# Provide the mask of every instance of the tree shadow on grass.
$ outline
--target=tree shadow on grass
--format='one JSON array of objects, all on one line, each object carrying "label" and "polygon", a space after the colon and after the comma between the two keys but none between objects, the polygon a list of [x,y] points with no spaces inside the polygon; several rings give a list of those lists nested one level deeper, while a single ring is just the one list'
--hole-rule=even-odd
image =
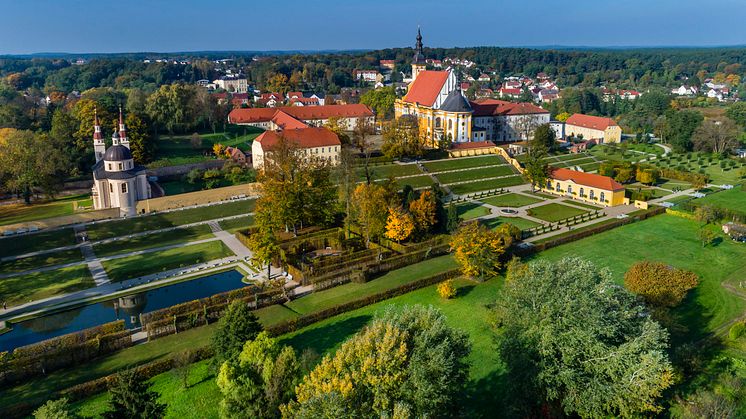
[{"label": "tree shadow on grass", "polygon": [[290,345],[299,353],[306,349],[310,349],[321,355],[334,348],[360,330],[369,322],[372,317],[371,315],[360,315],[324,325],[319,327],[314,327],[284,340],[284,343]]},{"label": "tree shadow on grass", "polygon": [[505,403],[507,394],[506,390],[510,384],[504,371],[500,370],[496,370],[481,379],[470,381],[467,385],[462,403],[464,417],[475,418],[490,418],[509,417],[508,407]]},{"label": "tree shadow on grass", "polygon": [[466,285],[459,287],[457,290],[456,297],[459,298],[467,296],[475,287],[475,285]]}]

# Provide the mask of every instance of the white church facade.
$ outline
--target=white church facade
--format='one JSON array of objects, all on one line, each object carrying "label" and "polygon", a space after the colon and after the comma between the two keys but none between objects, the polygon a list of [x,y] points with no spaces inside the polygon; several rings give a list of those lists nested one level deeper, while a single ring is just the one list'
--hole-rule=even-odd
[{"label": "white church facade", "polygon": [[145,166],[136,165],[132,156],[124,122],[120,108],[119,123],[119,131],[115,131],[112,136],[112,145],[106,149],[98,119],[95,115],[94,128],[94,150],[96,162],[93,167],[94,185],[92,189],[92,198],[95,209],[120,208],[120,216],[132,216],[136,215],[137,202],[151,198],[151,189],[148,182]]}]

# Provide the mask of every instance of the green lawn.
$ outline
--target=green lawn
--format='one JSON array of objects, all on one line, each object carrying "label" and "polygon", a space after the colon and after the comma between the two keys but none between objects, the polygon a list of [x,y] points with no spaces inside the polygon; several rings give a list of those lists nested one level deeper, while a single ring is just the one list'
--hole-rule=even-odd
[{"label": "green lawn", "polygon": [[232,251],[219,240],[205,243],[180,247],[172,249],[105,261],[102,263],[112,281],[121,281],[146,275],[201,263],[233,255]]},{"label": "green lawn", "polygon": [[698,203],[734,210],[746,213],[746,191],[737,186],[732,189],[711,194],[697,200]]},{"label": "green lawn", "polygon": [[42,232],[31,234],[26,234],[16,237],[8,237],[0,238],[0,255],[7,256],[20,255],[36,251],[47,250],[76,244],[74,231],[71,227],[46,232]]},{"label": "green lawn", "polygon": [[468,203],[458,204],[457,206],[457,210],[459,217],[463,220],[470,220],[482,216],[487,215],[491,213],[490,209],[477,203],[469,202]]},{"label": "green lawn", "polygon": [[533,197],[521,194],[513,193],[508,193],[506,194],[499,195],[489,198],[481,199],[482,202],[499,207],[520,207],[537,203],[543,201],[543,199]]},{"label": "green lawn", "polygon": [[564,199],[563,202],[565,202],[569,204],[577,206],[594,210],[598,210],[602,208],[601,207],[591,204],[583,202],[578,200],[568,199]]},{"label": "green lawn", "polygon": [[[390,177],[397,177],[422,174],[416,164],[389,164],[391,165],[371,166],[370,169],[371,175],[373,179],[386,179]],[[365,172],[363,166],[357,169],[360,180],[365,180]]]},{"label": "green lawn", "polygon": [[466,183],[452,186],[449,187],[454,194],[466,194],[474,192],[503,188],[523,184],[525,182],[521,176],[516,175],[510,177]]},{"label": "green lawn", "polygon": [[100,257],[107,256],[165,246],[213,237],[210,227],[205,224],[201,225],[184,228],[180,228],[164,232],[117,240],[92,246],[95,254]]},{"label": "green lawn", "polygon": [[[406,185],[408,185],[415,189],[419,188],[428,187],[435,183],[430,176],[426,175],[420,175],[422,176],[417,176],[397,179],[396,182],[400,190]],[[377,181],[383,182],[387,179],[381,179]]]},{"label": "green lawn", "polygon": [[219,224],[221,228],[232,233],[242,230],[246,229],[254,224],[254,219],[253,215],[249,215],[228,220],[220,221]]},{"label": "green lawn", "polygon": [[95,285],[87,265],[82,264],[76,266],[48,271],[29,274],[2,279],[0,279],[0,301],[5,301],[10,306],[49,297],[68,293],[92,287]]},{"label": "green lawn", "polygon": [[93,241],[102,239],[122,236],[134,233],[171,227],[246,213],[253,211],[255,200],[243,200],[221,204],[168,212],[132,218],[89,225],[87,229],[89,239]]},{"label": "green lawn", "polygon": [[82,261],[83,259],[80,249],[76,248],[51,253],[43,254],[5,262],[0,262],[0,273],[5,274],[15,272],[21,272],[37,268],[48,266],[64,264]]},{"label": "green lawn", "polygon": [[214,158],[212,154],[212,148],[214,144],[219,143],[225,146],[237,147],[245,151],[250,150],[251,143],[263,130],[255,127],[245,126],[229,126],[227,132],[209,133],[201,133],[202,145],[198,148],[194,148],[191,143],[192,134],[173,136],[162,134],[158,140],[157,159],[147,166],[151,167],[159,167],[195,163]]},{"label": "green lawn", "polygon": [[517,227],[522,230],[527,230],[531,228],[541,225],[531,220],[519,217],[497,217],[480,221],[490,229],[495,229],[504,223],[508,223],[513,225]]},{"label": "green lawn", "polygon": [[587,211],[581,209],[575,208],[560,204],[554,203],[539,206],[528,210],[528,214],[539,219],[550,222],[554,222],[578,215],[586,213]]},{"label": "green lawn", "polygon": [[178,195],[179,194],[197,191],[201,190],[200,186],[195,184],[190,183],[184,180],[175,180],[177,181],[159,182],[158,183],[164,190],[166,196]]},{"label": "green lawn", "polygon": [[505,165],[503,166],[499,166],[482,168],[478,168],[453,172],[449,172],[438,174],[436,176],[440,182],[444,184],[489,178],[510,175],[514,173],[510,166]]},{"label": "green lawn", "polygon": [[483,166],[501,164],[506,164],[505,160],[501,157],[496,155],[489,155],[487,156],[457,158],[423,163],[423,166],[430,172],[435,172],[460,169]]},{"label": "green lawn", "polygon": [[73,203],[77,202],[80,207],[91,206],[90,194],[81,194],[79,195],[65,196],[48,202],[40,203],[9,205],[0,206],[0,226],[32,221],[55,217],[70,215],[74,214]]}]

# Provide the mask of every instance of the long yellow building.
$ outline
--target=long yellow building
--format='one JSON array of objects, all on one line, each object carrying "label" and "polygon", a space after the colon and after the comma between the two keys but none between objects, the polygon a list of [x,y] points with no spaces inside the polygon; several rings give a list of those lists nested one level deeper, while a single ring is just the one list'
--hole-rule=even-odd
[{"label": "long yellow building", "polygon": [[553,168],[550,173],[549,179],[542,189],[544,191],[556,195],[564,196],[581,201],[604,206],[611,206],[622,205],[626,203],[624,186],[609,177],[596,174],[582,172],[561,168]]}]

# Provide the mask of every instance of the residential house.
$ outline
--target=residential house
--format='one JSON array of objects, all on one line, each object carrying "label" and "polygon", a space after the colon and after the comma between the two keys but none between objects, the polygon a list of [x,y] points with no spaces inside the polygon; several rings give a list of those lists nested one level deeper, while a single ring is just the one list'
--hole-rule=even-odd
[{"label": "residential house", "polygon": [[395,60],[380,60],[379,63],[380,68],[385,69],[392,71],[395,69]]},{"label": "residential house", "polygon": [[359,70],[355,69],[357,70],[353,70],[353,78],[356,80],[362,80],[362,81],[374,83],[378,81],[382,81],[383,79],[382,75],[380,74],[378,70]]},{"label": "residential house", "polygon": [[229,159],[236,163],[243,165],[247,164],[247,158],[246,154],[239,149],[238,148],[230,146],[226,148],[225,152]]},{"label": "residential house", "polygon": [[341,148],[341,142],[335,133],[324,127],[304,127],[288,129],[265,131],[252,142],[252,164],[255,169],[262,170],[267,160],[271,158],[272,151],[283,139],[301,151],[304,157],[324,160],[333,165],[338,165]]},{"label": "residential house", "polygon": [[370,108],[362,104],[345,105],[293,106],[287,106],[275,108],[261,108],[233,109],[229,114],[227,122],[240,125],[248,125],[270,130],[281,128],[298,128],[301,124],[311,126],[324,126],[330,118],[337,118],[339,122],[345,129],[350,131],[354,129],[358,123],[364,120],[373,125],[375,117]]},{"label": "residential house", "polygon": [[675,95],[682,96],[696,96],[698,93],[699,89],[695,86],[691,86],[683,85],[683,83],[680,87],[673,89],[672,89],[671,93]]},{"label": "residential house", "polygon": [[219,88],[232,93],[248,93],[248,82],[246,78],[240,75],[226,75],[212,82]]},{"label": "residential house", "polygon": [[522,95],[522,90],[519,88],[509,88],[503,87],[499,89],[499,96],[502,98],[518,98]]}]

